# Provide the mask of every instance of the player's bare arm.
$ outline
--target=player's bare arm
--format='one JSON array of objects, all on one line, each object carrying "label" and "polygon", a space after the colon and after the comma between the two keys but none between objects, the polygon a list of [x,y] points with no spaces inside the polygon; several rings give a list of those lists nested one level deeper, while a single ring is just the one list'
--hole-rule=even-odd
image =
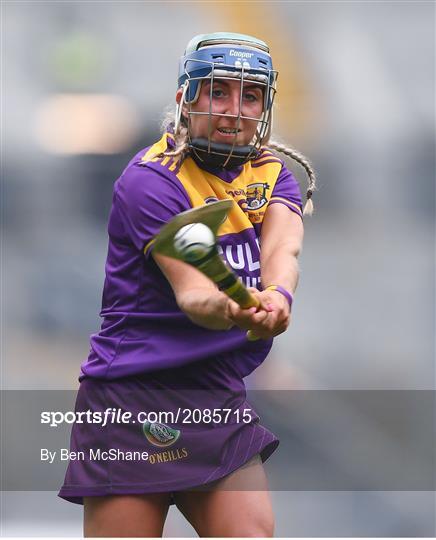
[{"label": "player's bare arm", "polygon": [[196,324],[212,330],[227,330],[236,325],[240,328],[246,330],[255,329],[268,315],[267,310],[254,308],[243,309],[217,288],[211,280],[195,268],[181,261],[153,252],[153,257],[169,282],[174,292],[178,306]]},{"label": "player's bare arm", "polygon": [[[293,294],[297,288],[299,272],[298,265],[298,257],[302,248],[304,232],[303,223],[300,217],[281,204],[272,204],[267,209],[262,227],[261,242],[261,269],[262,283],[264,289],[273,284],[279,284]],[[284,296],[274,291],[264,291],[276,298],[280,298]]]},{"label": "player's bare arm", "polygon": [[267,288],[272,285],[280,285],[284,290],[293,294],[297,288],[299,274],[298,259],[302,246],[304,231],[302,219],[282,204],[274,204],[269,206],[265,216],[262,228],[261,245],[261,270],[262,282],[264,290],[260,292],[252,291],[268,309],[268,315],[262,322],[251,329],[259,337],[265,339],[278,335],[286,330],[289,324],[291,307],[288,299],[283,293]]}]

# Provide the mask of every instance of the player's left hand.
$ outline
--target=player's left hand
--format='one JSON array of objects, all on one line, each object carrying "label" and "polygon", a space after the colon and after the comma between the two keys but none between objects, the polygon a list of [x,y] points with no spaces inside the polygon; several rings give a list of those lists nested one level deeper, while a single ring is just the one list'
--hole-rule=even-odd
[{"label": "player's left hand", "polygon": [[290,307],[286,298],[279,292],[272,290],[259,291],[253,287],[249,290],[261,303],[269,314],[250,328],[251,333],[261,339],[268,339],[276,336],[284,332],[288,328],[290,321]]}]

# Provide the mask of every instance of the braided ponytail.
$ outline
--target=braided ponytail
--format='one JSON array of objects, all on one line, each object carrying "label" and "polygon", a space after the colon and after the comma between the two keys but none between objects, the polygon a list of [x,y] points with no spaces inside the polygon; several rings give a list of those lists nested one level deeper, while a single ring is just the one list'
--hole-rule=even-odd
[{"label": "braided ponytail", "polygon": [[[155,156],[156,157],[163,157],[167,156],[172,157],[177,157],[182,160],[185,158],[188,152],[188,130],[184,122],[179,122],[174,133],[175,148],[172,150],[167,150]],[[169,106],[165,112],[163,120],[161,124],[161,131],[165,133],[170,127],[172,131],[176,123],[176,115],[173,106]]]},{"label": "braided ponytail", "polygon": [[176,145],[174,150],[170,151],[168,150],[162,153],[163,156],[169,156],[174,157],[179,156],[179,159],[185,159],[188,149],[188,130],[184,125],[180,124],[177,130],[174,134],[175,142]]},{"label": "braided ponytail", "polygon": [[314,208],[312,198],[313,193],[316,189],[316,175],[314,170],[308,159],[304,155],[297,151],[273,140],[269,140],[266,144],[266,147],[272,150],[283,153],[301,165],[305,170],[308,176],[308,187],[306,193],[306,203],[303,211],[303,215],[312,215]]}]

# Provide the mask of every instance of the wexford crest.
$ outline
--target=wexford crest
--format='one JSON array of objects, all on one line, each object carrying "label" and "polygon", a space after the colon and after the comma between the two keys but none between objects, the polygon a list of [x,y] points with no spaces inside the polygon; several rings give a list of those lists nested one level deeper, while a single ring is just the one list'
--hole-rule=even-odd
[{"label": "wexford crest", "polygon": [[259,182],[248,185],[246,193],[247,197],[247,210],[256,210],[264,206],[267,202],[266,192],[271,187],[266,183]]}]

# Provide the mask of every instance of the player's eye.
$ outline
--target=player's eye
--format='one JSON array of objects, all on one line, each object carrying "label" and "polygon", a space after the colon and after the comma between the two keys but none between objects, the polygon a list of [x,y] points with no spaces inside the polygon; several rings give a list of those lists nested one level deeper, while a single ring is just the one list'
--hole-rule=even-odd
[{"label": "player's eye", "polygon": [[217,98],[225,96],[224,95],[224,91],[222,89],[218,88],[214,88],[212,91],[212,96]]},{"label": "player's eye", "polygon": [[246,88],[248,89],[244,89],[244,98],[246,101],[253,102],[257,102],[263,99],[263,93],[262,89],[258,88]]},{"label": "player's eye", "polygon": [[244,96],[246,100],[252,102],[256,102],[259,98],[260,97],[256,94],[252,92],[246,92]]}]

